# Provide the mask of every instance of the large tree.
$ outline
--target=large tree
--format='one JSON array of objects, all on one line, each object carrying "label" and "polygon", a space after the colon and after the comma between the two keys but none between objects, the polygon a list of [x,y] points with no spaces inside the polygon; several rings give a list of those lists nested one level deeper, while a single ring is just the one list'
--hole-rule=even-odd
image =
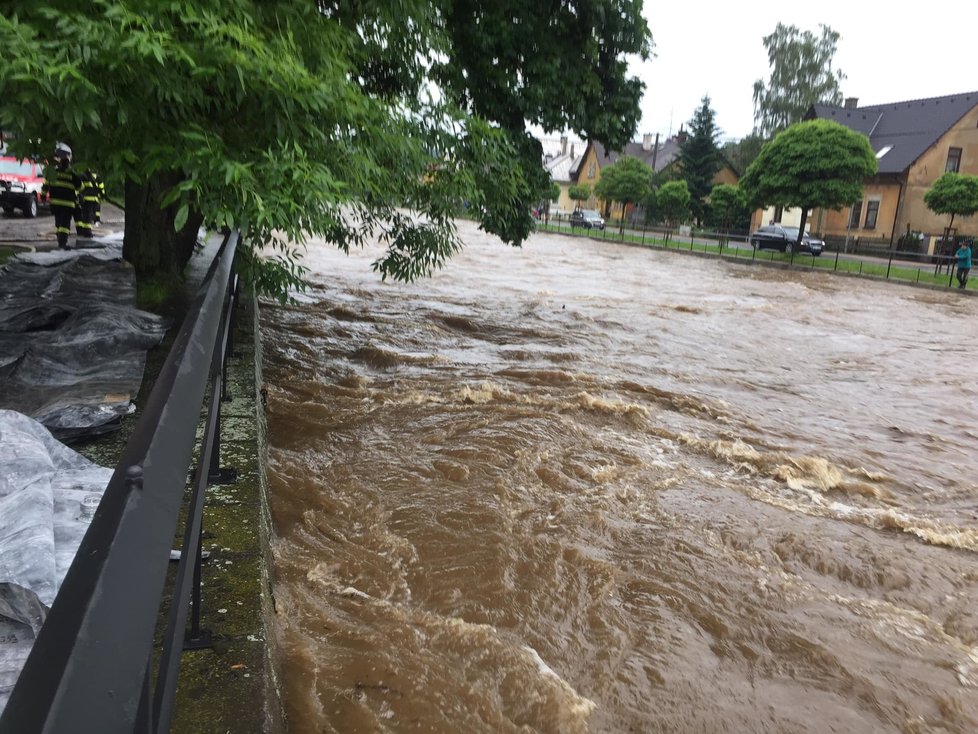
[{"label": "large tree", "polygon": [[866,136],[829,120],[814,120],[795,124],[780,133],[765,146],[738,183],[754,207],[773,206],[801,208],[798,242],[800,248],[809,212],[814,208],[839,209],[861,198],[863,181],[878,172],[877,160]]},{"label": "large tree", "polygon": [[746,171],[749,166],[760,152],[766,140],[756,133],[752,133],[739,140],[727,142],[723,147],[722,153],[739,175]]},{"label": "large tree", "polygon": [[[550,188],[537,143],[527,132],[528,123],[550,130],[568,130],[616,148],[634,133],[643,84],[627,72],[628,55],[648,56],[651,40],[636,0],[584,0],[543,12],[523,2],[504,0],[489,4],[468,0],[330,0],[283,2],[260,0],[93,0],[83,3],[6,0],[0,22],[0,129],[15,132],[17,152],[49,155],[57,139],[72,144],[78,161],[125,185],[126,213],[125,253],[141,278],[176,276],[190,255],[199,225],[239,227],[245,235],[244,264],[261,265],[266,283],[280,290],[302,276],[294,259],[284,254],[270,266],[256,251],[269,245],[290,253],[285,243],[316,235],[347,249],[377,235],[389,249],[374,265],[385,277],[414,278],[437,268],[460,246],[451,217],[459,201],[469,200],[482,217],[482,227],[518,245],[533,228],[529,210]],[[562,86],[574,94],[553,93]]]},{"label": "large tree", "polygon": [[951,218],[944,233],[949,233],[952,228],[955,216],[969,216],[978,212],[978,176],[966,175],[954,172],[946,172],[924,195],[924,203],[932,211],[937,214],[949,214]]},{"label": "large tree", "polygon": [[622,213],[620,224],[620,232],[624,232],[625,216],[628,204],[635,204],[644,200],[650,192],[653,172],[651,168],[637,158],[629,156],[623,156],[613,164],[602,171],[601,178],[595,186],[595,193],[606,201],[616,202],[621,205]]},{"label": "large tree", "polygon": [[845,77],[841,71],[832,69],[832,65],[840,35],[828,26],[820,25],[821,35],[817,36],[809,31],[802,32],[795,25],[786,26],[779,22],[773,33],[763,38],[772,72],[766,85],[761,79],[755,82],[753,92],[755,112],[755,131],[767,139],[795,122],[800,122],[811,105],[818,103],[839,105],[843,100],[840,83]]},{"label": "large tree", "polygon": [[703,223],[708,206],[706,200],[710,193],[713,185],[713,178],[722,166],[722,157],[718,143],[719,131],[715,122],[715,114],[710,105],[710,96],[704,96],[689,125],[689,134],[681,144],[679,156],[679,169],[683,178],[687,184],[690,195],[690,210],[697,223]]}]

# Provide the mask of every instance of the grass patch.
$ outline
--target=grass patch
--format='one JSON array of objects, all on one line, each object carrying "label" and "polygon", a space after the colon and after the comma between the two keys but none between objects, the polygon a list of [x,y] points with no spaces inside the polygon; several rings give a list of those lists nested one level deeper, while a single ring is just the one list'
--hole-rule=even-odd
[{"label": "grass patch", "polygon": [[179,283],[171,280],[150,280],[137,283],[136,304],[139,309],[157,312],[169,310],[173,302],[182,291]]},{"label": "grass patch", "polygon": [[18,250],[14,248],[4,247],[0,247],[0,266],[6,262],[18,252]]},{"label": "grass patch", "polygon": [[[948,273],[933,273],[933,266],[909,267],[901,261],[895,261],[889,264],[867,260],[837,259],[835,252],[823,252],[821,256],[814,257],[806,253],[795,254],[794,258],[774,250],[756,250],[725,246],[714,243],[691,242],[689,237],[664,239],[659,236],[625,233],[624,237],[614,228],[596,231],[584,229],[575,229],[553,224],[548,224],[537,223],[537,231],[568,235],[589,237],[595,239],[673,250],[719,255],[731,259],[782,263],[797,268],[805,268],[844,273],[911,283],[920,283],[943,287],[957,287],[957,281]],[[974,289],[970,279],[965,288]]]}]

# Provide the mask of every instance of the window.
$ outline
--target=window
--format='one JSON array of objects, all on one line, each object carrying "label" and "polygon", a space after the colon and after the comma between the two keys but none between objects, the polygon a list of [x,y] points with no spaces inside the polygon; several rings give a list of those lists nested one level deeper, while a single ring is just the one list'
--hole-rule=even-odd
[{"label": "window", "polygon": [[894,147],[891,145],[885,145],[881,150],[876,153],[876,159],[881,159]]},{"label": "window", "polygon": [[880,200],[869,200],[867,203],[866,214],[864,226],[865,229],[875,229],[876,227],[880,204]]},{"label": "window", "polygon": [[862,201],[854,203],[851,208],[848,226],[851,228],[858,228],[862,209]]},{"label": "window", "polygon": [[959,172],[962,152],[962,149],[957,147],[951,147],[948,152],[948,156],[945,169],[945,172]]},{"label": "window", "polygon": [[596,170],[596,164],[593,160],[588,167],[588,178],[592,180],[595,176]]}]

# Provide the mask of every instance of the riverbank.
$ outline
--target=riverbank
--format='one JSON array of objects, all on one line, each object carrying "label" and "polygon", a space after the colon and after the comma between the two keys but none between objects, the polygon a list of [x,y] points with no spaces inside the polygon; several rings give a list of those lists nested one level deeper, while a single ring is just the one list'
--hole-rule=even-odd
[{"label": "riverbank", "polygon": [[[227,400],[222,403],[221,468],[233,469],[237,477],[233,483],[210,485],[204,505],[202,548],[209,554],[201,566],[201,629],[212,645],[183,653],[171,729],[176,734],[217,734],[277,731],[268,724],[279,719],[275,711],[266,707],[266,690],[270,690],[262,589],[268,566],[265,557],[268,546],[262,518],[268,515],[263,509],[263,423],[257,391],[260,384],[256,331],[257,307],[253,298],[244,294],[239,305],[233,340],[234,350],[227,364]],[[163,343],[148,354],[143,383],[135,402],[138,411],[123,422],[122,428],[111,435],[73,447],[88,458],[110,468],[118,461],[178,332],[182,314],[174,312],[174,321]],[[162,615],[155,644],[160,645],[165,628]],[[182,528],[178,528],[172,548],[179,548],[182,541]],[[171,583],[177,567],[173,562],[167,584]],[[195,287],[198,278],[190,277],[187,288]],[[203,429],[203,411],[198,437]]]}]

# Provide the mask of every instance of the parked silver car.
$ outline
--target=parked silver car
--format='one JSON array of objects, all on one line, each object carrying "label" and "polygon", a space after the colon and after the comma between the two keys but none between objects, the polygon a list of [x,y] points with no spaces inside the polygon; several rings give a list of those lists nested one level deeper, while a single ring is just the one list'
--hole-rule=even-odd
[{"label": "parked silver car", "polygon": [[604,220],[596,210],[575,210],[570,216],[569,220],[571,227],[595,228],[603,230],[605,226]]}]

